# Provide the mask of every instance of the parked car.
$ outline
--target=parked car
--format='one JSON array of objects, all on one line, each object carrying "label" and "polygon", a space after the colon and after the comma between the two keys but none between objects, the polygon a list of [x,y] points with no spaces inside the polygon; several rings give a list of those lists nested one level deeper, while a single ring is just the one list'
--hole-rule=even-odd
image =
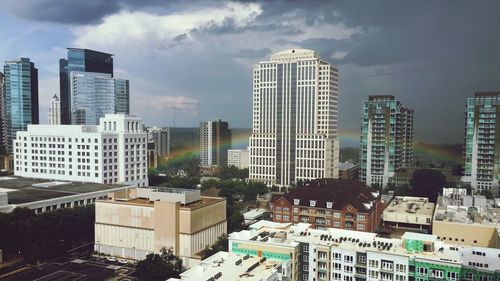
[{"label": "parked car", "polygon": [[118,260],[114,257],[107,257],[106,259],[111,262],[115,262]]}]

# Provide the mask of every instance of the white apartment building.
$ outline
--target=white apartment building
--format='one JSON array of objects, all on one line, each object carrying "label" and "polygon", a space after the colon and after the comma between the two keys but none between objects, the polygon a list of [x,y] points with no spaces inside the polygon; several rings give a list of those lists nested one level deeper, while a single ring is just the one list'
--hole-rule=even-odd
[{"label": "white apartment building", "polygon": [[48,114],[48,124],[51,125],[60,125],[61,123],[61,114],[60,101],[56,94],[52,97],[51,102]]},{"label": "white apartment building", "polygon": [[249,152],[248,150],[238,149],[232,149],[228,150],[228,166],[234,166],[240,169],[244,169],[249,167]]},{"label": "white apartment building", "polygon": [[339,147],[338,136],[338,69],[328,62],[321,59],[319,54],[313,50],[301,49],[290,49],[273,54],[270,60],[258,63],[253,69],[253,130],[250,139],[250,179],[264,182],[269,185],[287,186],[299,180],[305,180],[319,178],[338,178]]},{"label": "white apartment building", "polygon": [[[327,281],[354,281],[358,280],[417,281],[437,280],[450,281],[469,280],[494,281],[500,277],[500,264],[498,260],[500,256],[500,249],[460,245],[451,241],[447,242],[441,241],[434,235],[406,232],[400,239],[379,237],[374,233],[329,228],[324,230],[312,229],[309,223],[290,224],[261,221],[249,226],[249,229],[229,234],[228,253],[256,257],[265,257],[267,261],[290,262],[291,280]],[[226,272],[222,271],[222,277]]]},{"label": "white apartment building", "polygon": [[143,130],[141,119],[133,115],[117,114],[106,114],[100,121],[100,125],[29,125],[27,131],[18,132],[14,144],[14,174],[22,177],[110,184],[123,184],[139,186],[144,186],[148,185],[146,151],[146,134]]}]

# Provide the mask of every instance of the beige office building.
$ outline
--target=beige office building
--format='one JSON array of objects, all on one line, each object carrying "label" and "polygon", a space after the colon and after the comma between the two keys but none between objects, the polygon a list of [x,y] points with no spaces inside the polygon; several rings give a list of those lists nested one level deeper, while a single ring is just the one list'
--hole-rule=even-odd
[{"label": "beige office building", "polygon": [[396,196],[385,209],[382,216],[384,226],[389,226],[394,229],[413,230],[426,232],[430,232],[435,205],[429,202],[428,198],[420,197],[400,196]]},{"label": "beige office building", "polygon": [[433,219],[432,232],[440,240],[461,245],[477,246],[495,248],[500,248],[500,238],[498,230],[500,226],[500,210],[493,200],[488,200],[483,196],[472,195],[467,195],[465,189],[458,189],[446,188],[442,190],[444,195],[439,197]]},{"label": "beige office building", "polygon": [[227,232],[226,209],[226,201],[222,198],[200,196],[200,190],[161,188],[134,188],[119,192],[111,193],[108,200],[97,200],[96,205],[95,234],[95,251],[101,254],[129,259],[140,260],[145,258],[147,254],[159,252],[162,247],[171,248],[182,259],[185,266],[189,266],[199,261],[201,251],[216,242],[217,238]]}]

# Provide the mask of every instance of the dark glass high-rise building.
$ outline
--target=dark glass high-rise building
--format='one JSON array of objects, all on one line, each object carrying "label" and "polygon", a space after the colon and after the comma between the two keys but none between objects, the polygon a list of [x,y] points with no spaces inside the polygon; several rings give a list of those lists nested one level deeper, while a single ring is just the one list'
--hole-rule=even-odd
[{"label": "dark glass high-rise building", "polygon": [[71,108],[72,100],[71,102],[70,79],[70,75],[72,71],[103,73],[110,74],[113,78],[113,55],[88,49],[68,48],[68,55],[67,59],[60,59],[59,66],[60,64],[60,89],[61,111],[61,124],[71,124],[71,118],[72,112]]},{"label": "dark glass high-rise building", "polygon": [[28,57],[19,59],[21,60],[6,61],[4,66],[5,84],[4,88],[5,106],[5,136],[4,141],[6,149],[8,153],[12,153],[12,141],[18,131],[22,131],[26,130],[28,124],[39,124],[38,81],[38,71]]}]

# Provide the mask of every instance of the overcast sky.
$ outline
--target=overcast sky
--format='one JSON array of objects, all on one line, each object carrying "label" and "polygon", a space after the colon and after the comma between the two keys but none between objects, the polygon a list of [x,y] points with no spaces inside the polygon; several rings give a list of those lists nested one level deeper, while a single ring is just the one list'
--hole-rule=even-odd
[{"label": "overcast sky", "polygon": [[11,60],[23,56],[31,58],[39,69],[40,105],[41,122],[47,123],[47,110],[51,95],[59,94],[58,59],[66,56],[66,47],[88,48],[114,54],[115,77],[130,79],[131,86],[131,112],[144,118],[147,125],[172,126],[172,106],[177,105],[176,126],[195,127],[202,120],[221,118],[229,121],[231,127],[249,128],[251,124],[251,69],[255,63],[268,59],[273,52],[295,47],[315,49],[325,59],[337,65],[340,70],[340,127],[342,131],[359,131],[361,101],[371,94],[393,94],[406,105],[414,108],[416,139],[431,142],[462,142],[465,100],[477,91],[500,91],[500,1],[267,1],[263,2],[92,0],[79,1],[65,0],[0,0],[0,60]]}]

